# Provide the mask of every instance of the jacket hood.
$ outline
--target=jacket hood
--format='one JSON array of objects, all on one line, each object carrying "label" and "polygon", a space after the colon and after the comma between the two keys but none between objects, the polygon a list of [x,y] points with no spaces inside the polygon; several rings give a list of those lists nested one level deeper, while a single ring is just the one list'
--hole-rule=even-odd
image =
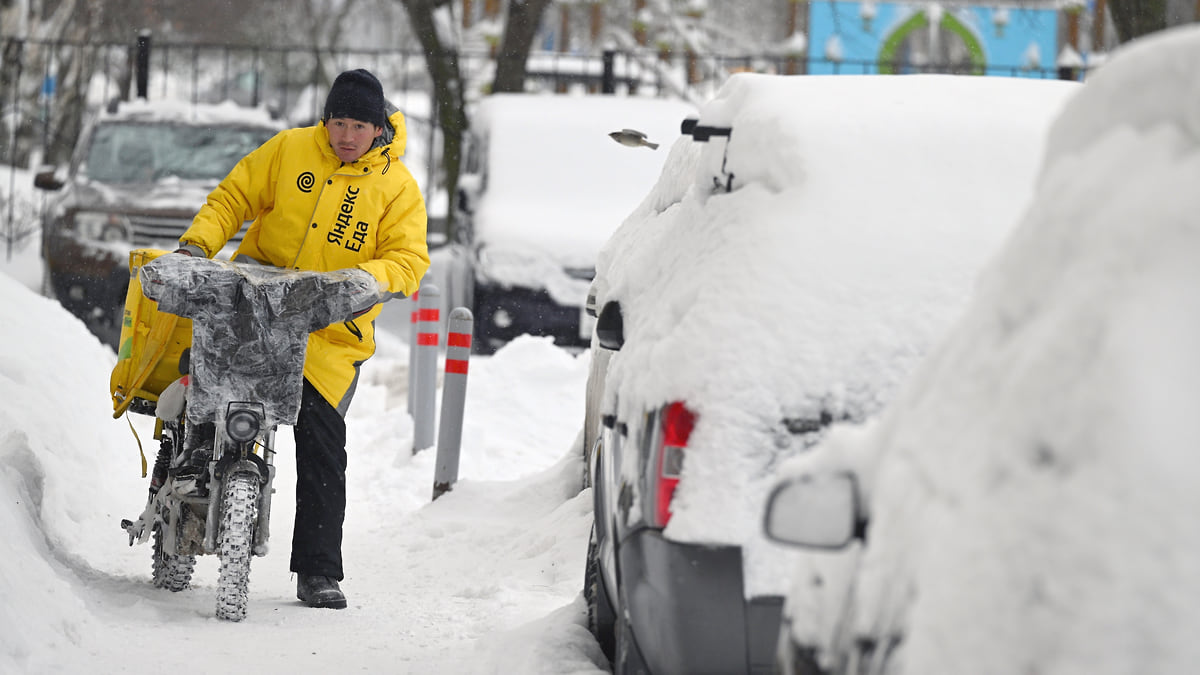
[{"label": "jacket hood", "polygon": [[390,146],[392,154],[403,157],[406,147],[407,134],[405,118],[398,108],[385,100],[386,112],[390,125],[383,128],[383,132],[372,147]]}]

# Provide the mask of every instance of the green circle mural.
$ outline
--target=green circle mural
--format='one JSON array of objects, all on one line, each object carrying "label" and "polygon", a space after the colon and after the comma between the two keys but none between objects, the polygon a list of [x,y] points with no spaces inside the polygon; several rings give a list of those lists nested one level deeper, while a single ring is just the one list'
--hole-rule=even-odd
[{"label": "green circle mural", "polygon": [[[896,74],[896,52],[910,34],[919,29],[929,27],[929,20],[925,12],[919,10],[896,28],[884,41],[881,46],[878,59],[880,74]],[[986,68],[986,59],[982,45],[979,40],[965,24],[947,11],[942,14],[939,24],[940,28],[959,37],[967,50],[970,62],[970,75],[984,75]]]}]

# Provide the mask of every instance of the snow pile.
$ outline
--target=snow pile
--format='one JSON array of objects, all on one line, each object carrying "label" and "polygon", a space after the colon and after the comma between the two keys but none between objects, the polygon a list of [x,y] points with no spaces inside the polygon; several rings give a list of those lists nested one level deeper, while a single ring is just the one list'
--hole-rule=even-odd
[{"label": "snow pile", "polygon": [[1006,247],[982,277],[976,302],[862,444],[879,463],[865,472],[873,521],[859,584],[858,626],[864,631],[904,635],[903,672],[1192,673],[1200,655],[1193,633],[1200,624],[1200,546],[1194,544],[1200,422],[1193,409],[1200,396],[1200,222],[1200,125],[1200,97],[1194,66],[1200,59],[1200,30],[1189,28],[1156,35],[1119,52],[1072,100],[1056,123],[1035,201]]},{"label": "snow pile", "polygon": [[[0,387],[6,404],[0,408],[0,526],[6,546],[0,577],[5,609],[0,614],[0,671],[26,672],[19,664],[39,664],[41,654],[65,650],[90,651],[105,640],[86,601],[71,578],[86,580],[118,571],[107,556],[89,557],[86,552],[122,546],[117,509],[128,499],[144,495],[147,485],[140,478],[137,448],[129,430],[111,419],[112,409],[104,388],[116,357],[57,303],[33,293],[9,276],[0,274],[0,293],[10,318],[0,326]],[[107,418],[110,424],[95,424]]]},{"label": "snow pile", "polygon": [[[137,442],[126,420],[114,420],[106,385],[116,357],[63,308],[27,289],[40,279],[36,247],[28,247],[4,272],[18,272],[23,282],[0,273],[0,294],[11,314],[0,330],[0,388],[6,404],[0,412],[0,525],[7,547],[0,569],[0,672],[159,672],[183,653],[203,654],[222,667],[301,671],[334,659],[349,670],[400,672],[600,672],[605,660],[586,630],[579,594],[591,514],[591,492],[580,492],[581,454],[576,442],[587,363],[540,339],[522,338],[492,356],[472,361],[459,480],[452,491],[431,503],[435,451],[412,455],[412,424],[405,410],[407,348],[384,333],[377,356],[367,363],[348,417],[349,495],[345,549],[349,608],[340,612],[310,610],[294,600],[295,578],[287,571],[295,482],[291,433],[284,427],[279,436],[270,554],[253,561],[248,618],[238,626],[239,640],[228,640],[228,624],[213,618],[217,561],[212,555],[199,557],[192,589],[176,594],[151,587],[149,544],[129,547],[119,519],[136,516],[144,504],[149,479],[142,477]],[[146,452],[153,457],[152,418],[129,415]]]}]

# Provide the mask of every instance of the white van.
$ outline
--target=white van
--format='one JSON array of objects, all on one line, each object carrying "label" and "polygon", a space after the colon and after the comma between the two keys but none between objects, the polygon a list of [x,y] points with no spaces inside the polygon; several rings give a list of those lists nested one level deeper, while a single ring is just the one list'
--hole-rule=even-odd
[{"label": "white van", "polygon": [[[679,137],[682,121],[696,110],[684,101],[632,96],[586,95],[499,94],[486,97],[471,114],[471,152],[465,162],[458,203],[465,219],[467,249],[442,281],[448,306],[467,306],[474,312],[476,353],[489,353],[520,334],[551,336],[562,347],[585,348],[591,337],[591,321],[582,309],[600,247],[640,202],[657,179],[672,143]],[[656,147],[623,145],[608,136],[627,127],[642,132]]]}]

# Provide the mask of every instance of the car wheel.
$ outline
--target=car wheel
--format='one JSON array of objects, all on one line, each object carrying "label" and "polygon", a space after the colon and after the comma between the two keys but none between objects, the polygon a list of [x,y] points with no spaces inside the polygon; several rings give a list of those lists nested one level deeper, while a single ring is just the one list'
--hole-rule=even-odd
[{"label": "car wheel", "polygon": [[473,316],[474,334],[472,339],[473,353],[478,355],[487,356],[493,355],[497,350],[492,341],[489,327],[487,323],[491,316],[491,308],[479,299],[480,294],[476,293],[472,309]]},{"label": "car wheel", "polygon": [[614,626],[616,617],[601,575],[599,565],[599,549],[594,525],[588,544],[583,594],[587,605],[589,630],[597,640],[605,656],[612,662],[615,655],[615,643]]}]

